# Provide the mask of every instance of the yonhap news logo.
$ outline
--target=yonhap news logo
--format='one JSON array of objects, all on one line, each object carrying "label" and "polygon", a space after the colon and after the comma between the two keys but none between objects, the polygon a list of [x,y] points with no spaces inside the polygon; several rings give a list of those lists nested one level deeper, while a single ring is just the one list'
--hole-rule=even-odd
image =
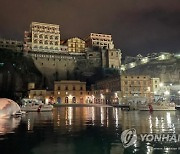
[{"label": "yonhap news logo", "polygon": [[136,132],[136,129],[132,128],[130,129],[124,130],[121,135],[121,140],[124,147],[126,148],[133,145],[137,142],[137,138],[138,139],[143,142],[158,142],[175,143],[180,142],[180,134],[163,134],[165,133],[157,134],[150,134],[152,133],[148,134],[149,133],[141,134],[140,133],[139,138],[138,137],[138,136]]},{"label": "yonhap news logo", "polygon": [[133,128],[125,130],[124,130],[121,135],[121,140],[123,144],[123,145],[125,148],[130,146],[136,143],[137,139],[137,137],[136,130]]}]

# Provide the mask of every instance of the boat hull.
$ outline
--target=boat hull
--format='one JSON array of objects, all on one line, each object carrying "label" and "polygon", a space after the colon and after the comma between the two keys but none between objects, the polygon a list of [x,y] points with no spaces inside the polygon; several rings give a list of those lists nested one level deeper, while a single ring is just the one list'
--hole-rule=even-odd
[{"label": "boat hull", "polygon": [[43,106],[40,108],[39,106],[35,106],[31,107],[32,106],[27,106],[21,107],[21,111],[32,112],[49,112],[53,110],[53,106],[49,105],[47,106]]},{"label": "boat hull", "polygon": [[149,106],[140,106],[137,108],[141,111],[151,111],[149,110],[154,111],[175,111],[176,110],[175,106],[162,106],[152,105],[152,109],[149,108]]}]

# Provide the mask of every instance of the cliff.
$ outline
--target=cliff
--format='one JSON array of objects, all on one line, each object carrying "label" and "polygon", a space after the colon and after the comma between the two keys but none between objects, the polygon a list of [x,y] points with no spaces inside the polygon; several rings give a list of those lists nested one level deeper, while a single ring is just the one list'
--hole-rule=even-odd
[{"label": "cliff", "polygon": [[142,74],[144,75],[148,75],[152,77],[158,77],[164,82],[170,83],[174,83],[179,84],[180,82],[180,59],[175,57],[172,57],[172,58],[165,60],[153,60],[145,64],[139,65],[124,72],[126,74],[132,75],[134,74],[138,75]]}]

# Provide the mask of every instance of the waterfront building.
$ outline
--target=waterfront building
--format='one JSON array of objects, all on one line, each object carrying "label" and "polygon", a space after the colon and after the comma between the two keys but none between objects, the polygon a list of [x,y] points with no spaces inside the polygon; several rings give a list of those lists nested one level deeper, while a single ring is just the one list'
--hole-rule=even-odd
[{"label": "waterfront building", "polygon": [[94,47],[98,47],[104,49],[112,49],[114,48],[113,39],[112,41],[112,36],[107,34],[89,33],[91,34],[89,36],[85,38],[86,46],[87,47],[93,48]]},{"label": "waterfront building", "polygon": [[92,94],[93,94],[95,98],[95,102],[100,103],[112,104],[117,103],[127,103],[131,101],[135,103],[137,103],[137,101],[141,101],[150,100],[152,95],[151,96],[152,90],[151,83],[151,79],[149,76],[139,75],[140,76],[134,75],[129,76],[127,75],[120,75],[122,76],[118,76],[111,78],[96,82],[96,84],[92,86]]},{"label": "waterfront building", "polygon": [[54,84],[54,93],[55,101],[59,103],[65,103],[69,104],[74,103],[86,103],[87,100],[89,95],[86,94],[88,94],[86,90],[86,82],[77,81],[67,80],[64,80],[60,81],[55,81]]},{"label": "waterfront building", "polygon": [[30,90],[29,93],[29,99],[38,99],[44,101],[45,101],[46,95],[47,95],[47,91],[42,89],[32,89],[34,90]]},{"label": "waterfront building", "polygon": [[5,49],[7,49],[18,52],[22,52],[23,50],[23,42],[15,40],[9,40],[0,38],[0,48]]},{"label": "waterfront building", "polygon": [[150,98],[151,96],[152,89],[151,86],[151,80],[150,76],[142,75],[127,75],[129,76],[124,75],[122,76],[121,77],[121,88],[122,96],[125,97],[141,97]]},{"label": "waterfront building", "polygon": [[161,84],[160,83],[160,78],[151,78],[152,92],[155,96],[156,95],[160,89]]},{"label": "waterfront building", "polygon": [[68,52],[85,52],[85,41],[77,37],[72,38],[68,39],[65,43],[66,44],[68,48]]},{"label": "waterfront building", "polygon": [[25,31],[24,36],[24,51],[45,52],[49,52],[56,53],[60,51],[60,34],[59,25],[51,24],[36,22],[32,22],[30,26],[30,30],[29,31]]},{"label": "waterfront building", "polygon": [[121,85],[120,80],[121,82],[120,76],[116,76],[118,77],[109,78],[99,81],[96,82],[96,84],[92,85],[91,89],[92,91],[92,95],[94,98],[94,103],[101,104],[118,104],[120,102],[121,96]]}]

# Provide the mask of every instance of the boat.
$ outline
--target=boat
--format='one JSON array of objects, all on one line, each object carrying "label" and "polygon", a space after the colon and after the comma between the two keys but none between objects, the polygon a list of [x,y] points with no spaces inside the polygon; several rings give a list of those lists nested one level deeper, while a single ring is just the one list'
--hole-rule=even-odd
[{"label": "boat", "polygon": [[46,112],[51,111],[53,110],[53,106],[49,104],[44,104],[41,100],[35,99],[23,99],[22,102],[21,111],[30,112]]},{"label": "boat", "polygon": [[159,100],[156,102],[146,103],[142,104],[138,104],[138,109],[141,111],[175,111],[176,109],[175,103],[167,101],[168,100]]}]

